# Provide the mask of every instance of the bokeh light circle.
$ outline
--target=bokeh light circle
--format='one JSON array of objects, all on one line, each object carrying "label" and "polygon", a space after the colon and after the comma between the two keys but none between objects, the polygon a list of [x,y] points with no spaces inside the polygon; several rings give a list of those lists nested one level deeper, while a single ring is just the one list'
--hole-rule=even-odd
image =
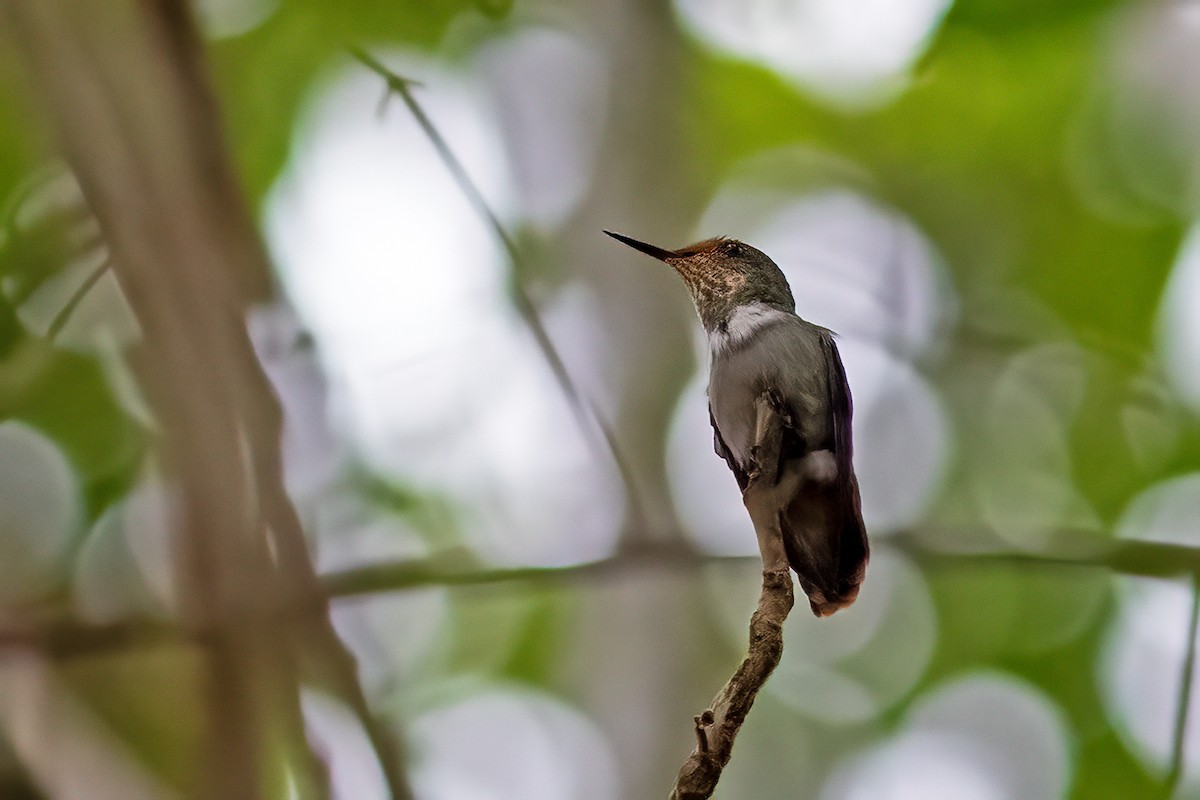
[{"label": "bokeh light circle", "polygon": [[[1163,772],[1170,757],[1175,716],[1179,701],[1183,665],[1186,654],[1192,592],[1186,581],[1153,580],[1119,577],[1118,610],[1108,630],[1097,672],[1104,703],[1114,727],[1135,753],[1151,768]],[[1153,486],[1134,498],[1117,524],[1118,535],[1126,538],[1197,546],[1200,536],[1196,526],[1196,509],[1200,507],[1200,473],[1190,473]],[[1200,717],[1193,692],[1185,735],[1185,780],[1193,787],[1200,785],[1196,764],[1200,763]]]},{"label": "bokeh light circle", "polygon": [[0,605],[18,606],[36,599],[53,588],[61,572],[81,510],[78,482],[71,465],[56,444],[34,428],[21,422],[9,420],[0,424]]},{"label": "bokeh light circle", "polygon": [[1052,800],[1064,797],[1070,782],[1070,739],[1060,711],[1039,691],[1008,676],[984,674],[967,677],[936,689],[921,699],[907,715],[899,731],[888,740],[839,766],[819,796],[824,800]]},{"label": "bokeh light circle", "polygon": [[969,434],[975,446],[966,458],[970,468],[972,493],[978,504],[980,516],[998,536],[1017,546],[1037,549],[1062,526],[1093,527],[1098,523],[1096,515],[1074,485],[1068,430],[1086,392],[1089,374],[1085,352],[1073,344],[1048,342],[1011,357],[987,392],[983,417]]},{"label": "bokeh light circle", "polygon": [[566,31],[540,27],[522,27],[512,35],[489,43],[479,54],[477,68],[488,90],[504,142],[523,216],[547,229],[562,223],[581,200],[591,180],[606,119],[607,103],[607,66],[600,48]]},{"label": "bokeh light circle", "polygon": [[[417,491],[446,498],[455,512],[454,530],[487,560],[507,564],[563,565],[604,557],[614,548],[623,507],[616,470],[590,446],[536,343],[510,301],[504,253],[410,116],[398,111],[378,119],[379,79],[363,70],[337,76],[321,91],[302,125],[293,162],[268,202],[268,234],[294,302],[312,335],[329,380],[335,424],[371,468]],[[395,70],[438,87],[421,98],[427,112],[501,217],[514,216],[514,189],[495,121],[487,115],[478,75],[453,70],[432,59],[393,53],[384,58]]]},{"label": "bokeh light circle", "polygon": [[126,496],[106,509],[93,525],[78,555],[74,577],[76,610],[82,618],[99,623],[117,622],[125,617],[168,616],[176,607],[173,549],[179,523],[178,499],[170,486],[153,477],[146,477]]},{"label": "bokeh light circle", "polygon": [[1175,391],[1194,409],[1200,409],[1200,371],[1195,368],[1200,362],[1200,316],[1195,312],[1200,306],[1200,226],[1194,226],[1183,243],[1167,282],[1161,302],[1158,346],[1163,358],[1166,374]]},{"label": "bokeh light circle", "polygon": [[702,40],[715,48],[761,64],[823,96],[844,101],[862,101],[903,85],[902,75],[924,48],[950,4],[950,0],[864,0],[853,4],[831,0],[677,0],[676,6],[681,18]]},{"label": "bokeh light circle", "polygon": [[500,688],[484,691],[426,713],[414,720],[412,735],[416,765],[412,780],[419,800],[616,800],[621,797],[616,760],[611,746],[592,720],[551,696],[535,692]]}]

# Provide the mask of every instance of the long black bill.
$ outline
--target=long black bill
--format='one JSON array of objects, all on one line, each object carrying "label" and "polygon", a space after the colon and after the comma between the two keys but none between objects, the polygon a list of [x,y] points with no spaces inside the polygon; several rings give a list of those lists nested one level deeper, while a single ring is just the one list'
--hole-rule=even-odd
[{"label": "long black bill", "polygon": [[617,240],[639,251],[662,261],[675,257],[675,255],[672,251],[666,250],[650,244],[642,242],[615,232],[605,230],[604,233]]}]

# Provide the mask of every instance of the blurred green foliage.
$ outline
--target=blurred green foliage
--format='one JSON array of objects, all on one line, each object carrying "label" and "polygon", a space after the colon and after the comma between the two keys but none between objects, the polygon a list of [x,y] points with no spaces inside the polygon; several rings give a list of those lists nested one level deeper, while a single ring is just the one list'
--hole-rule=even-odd
[{"label": "blurred green foliage", "polygon": [[234,153],[251,196],[261,199],[282,169],[288,154],[296,115],[323,70],[348,57],[347,47],[385,44],[433,48],[448,25],[458,14],[479,7],[496,14],[503,4],[455,0],[388,2],[365,2],[332,6],[319,0],[288,2],[262,25],[239,37],[215,43],[213,65]]},{"label": "blurred green foliage", "polygon": [[[844,108],[805,94],[766,68],[714,54],[689,39],[681,46],[680,134],[700,206],[747,156],[795,144],[842,159],[856,169],[813,181],[849,183],[907,214],[938,248],[962,301],[959,327],[938,355],[919,365],[937,388],[957,434],[968,440],[986,397],[967,385],[966,373],[998,379],[1012,353],[1041,342],[1070,338],[1085,345],[1085,397],[1066,423],[1072,480],[1102,529],[1110,530],[1132,496],[1156,481],[1200,467],[1200,425],[1163,386],[1153,358],[1159,300],[1190,219],[1182,208],[1153,207],[1116,170],[1103,176],[1111,205],[1102,206],[1071,164],[1078,158],[1105,164],[1109,140],[1087,127],[1102,115],[1105,88],[1097,79],[1108,28],[1125,5],[1107,0],[1061,3],[963,0],[954,4],[916,67],[913,85],[871,108]],[[1099,571],[994,567],[933,568],[925,574],[938,612],[937,651],[913,698],[941,681],[977,667],[1018,674],[1054,698],[1068,718],[1076,748],[1071,798],[1141,798],[1157,792],[1157,782],[1124,746],[1104,713],[1093,673],[1114,603],[1111,576]],[[404,45],[431,50],[461,14],[512,25],[512,2],[477,0],[336,3],[289,0],[255,29],[211,44],[211,61],[232,149],[250,199],[258,209],[290,157],[297,114],[333,65],[348,63],[346,46]],[[57,442],[82,477],[89,525],[135,481],[154,435],[123,410],[96,358],[61,351],[20,326],[14,307],[75,256],[56,235],[16,231],[10,217],[0,253],[0,416],[26,421]],[[450,640],[425,669],[446,674],[476,674],[557,689],[578,600],[574,590],[482,587],[453,594]],[[190,726],[178,724],[179,706],[162,707],[146,685],[176,697],[190,694],[163,682],[190,684],[189,666],[162,656],[111,657],[69,669],[67,677],[148,766],[172,783],[187,771],[179,761]],[[23,78],[19,50],[0,47],[0,198],[14,198],[26,179],[44,167],[51,150]],[[442,512],[447,499],[371,477],[353,481],[360,496],[441,547],[455,537]],[[966,453],[954,452],[930,518],[958,520],[975,476]],[[1120,421],[1131,404],[1165,425],[1172,442],[1160,459],[1143,460]],[[1001,285],[1040,303],[1052,326],[1018,316],[991,318],[987,291]],[[1181,169],[1175,153],[1149,153],[1169,179]],[[778,707],[766,706],[761,716],[797,721]],[[874,730],[887,730],[902,709],[893,709]],[[737,655],[727,646],[712,657],[725,664]]]}]

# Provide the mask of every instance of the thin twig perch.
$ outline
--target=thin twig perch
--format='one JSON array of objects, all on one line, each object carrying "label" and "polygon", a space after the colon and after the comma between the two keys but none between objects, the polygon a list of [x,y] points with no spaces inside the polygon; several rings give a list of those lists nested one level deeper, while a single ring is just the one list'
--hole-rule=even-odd
[{"label": "thin twig perch", "polygon": [[695,718],[696,746],[681,768],[670,796],[671,800],[703,800],[711,796],[724,768],[731,756],[734,741],[760,689],[778,664],[783,651],[782,626],[794,603],[793,585],[787,562],[779,520],[780,500],[799,477],[791,473],[779,474],[778,466],[782,432],[780,421],[768,397],[762,394],[756,405],[757,420],[753,470],[743,498],[754,525],[763,559],[763,585],[757,608],[751,618],[748,654],[735,673],[716,696],[709,708]]}]

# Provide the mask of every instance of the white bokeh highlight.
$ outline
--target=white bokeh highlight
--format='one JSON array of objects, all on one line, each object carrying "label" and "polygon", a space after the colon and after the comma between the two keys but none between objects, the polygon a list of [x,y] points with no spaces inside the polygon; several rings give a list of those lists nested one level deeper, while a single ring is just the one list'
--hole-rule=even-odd
[{"label": "white bokeh highlight", "polygon": [[1194,132],[1200,123],[1200,9],[1193,3],[1130,4],[1116,10],[1099,45],[1095,86],[1087,94],[1078,117],[1070,163],[1085,199],[1097,212],[1129,224],[1151,224],[1200,212],[1200,152]]},{"label": "white bokeh highlight", "polygon": [[684,23],[704,42],[719,50],[762,65],[814,92],[835,99],[850,101],[873,97],[904,85],[905,72],[925,48],[950,4],[950,0],[862,0],[852,3],[835,0],[676,0],[676,8]]},{"label": "white bokeh highlight", "polygon": [[[1149,580],[1123,577],[1119,579],[1118,610],[1108,630],[1098,671],[1101,693],[1112,724],[1133,752],[1150,768],[1164,775],[1170,755],[1175,714],[1178,705],[1183,663],[1186,655],[1192,591],[1186,581]],[[1200,540],[1195,509],[1200,508],[1200,473],[1187,474],[1153,486],[1134,498],[1116,526],[1120,537],[1195,546]],[[1184,780],[1194,790],[1200,787],[1200,719],[1194,692],[1185,733]]]},{"label": "white bokeh highlight", "polygon": [[1039,549],[1062,527],[1088,528],[1100,524],[1097,516],[1075,486],[1067,431],[1087,391],[1090,370],[1085,352],[1073,344],[1059,342],[1039,345],[1011,358],[989,388],[982,417],[972,433],[980,447],[967,458],[971,466],[970,488],[983,520],[1000,537],[1016,546]]},{"label": "white bokeh highlight", "polygon": [[924,697],[908,714],[899,731],[888,740],[839,766],[819,796],[822,800],[1062,800],[1070,784],[1070,740],[1060,712],[1036,689],[1006,676],[985,674],[968,677],[941,687]]},{"label": "white bokeh highlight", "polygon": [[[414,121],[398,104],[382,120],[375,115],[382,86],[377,76],[360,70],[335,76],[313,104],[303,124],[291,166],[268,203],[268,235],[296,307],[312,332],[330,384],[336,423],[370,467],[420,490],[443,495],[459,510],[457,529],[485,558],[498,563],[560,565],[600,558],[612,552],[622,511],[616,470],[596,456],[577,424],[538,347],[509,301],[505,256]],[[517,201],[502,142],[477,78],[410,55],[384,58],[396,71],[424,82],[420,101],[501,217],[513,217]],[[555,38],[548,46],[561,61],[563,42]]]},{"label": "white bokeh highlight", "polygon": [[945,413],[934,390],[911,364],[895,358],[878,346],[847,338],[839,347],[854,394],[855,414],[852,425],[854,436],[856,473],[859,481],[864,519],[871,531],[882,534],[903,529],[918,521],[941,483],[950,439]]},{"label": "white bokeh highlight", "polygon": [[1194,226],[1185,239],[1167,282],[1161,302],[1158,347],[1163,359],[1166,375],[1172,386],[1182,399],[1193,409],[1200,409],[1200,371],[1195,368],[1200,362],[1200,314],[1195,313],[1200,307],[1200,227]]},{"label": "white bokeh highlight", "polygon": [[76,611],[81,618],[98,624],[111,623],[130,618],[167,616],[177,609],[173,549],[180,523],[178,499],[171,487],[155,477],[146,477],[129,494],[103,511],[90,530],[76,558],[73,597]]},{"label": "white bokeh highlight", "polygon": [[66,558],[81,515],[80,491],[73,468],[56,444],[33,427],[18,421],[0,422],[0,605],[13,607],[32,602],[54,588],[66,566]]},{"label": "white bokeh highlight", "polygon": [[350,709],[328,696],[311,690],[303,690],[301,697],[302,707],[308,736],[319,753],[328,771],[332,800],[385,800],[388,796],[385,779],[366,732]]},{"label": "white bokeh highlight", "polygon": [[496,688],[481,692],[419,716],[412,725],[413,754],[417,764],[411,777],[418,800],[617,800],[622,797],[614,749],[594,723],[584,715],[551,696],[527,690]]},{"label": "white bokeh highlight", "polygon": [[512,35],[489,43],[479,54],[477,67],[487,90],[501,131],[524,218],[547,228],[561,223],[580,201],[591,179],[599,149],[599,138],[605,129],[608,68],[601,49],[573,35],[552,28],[521,28]]},{"label": "white bokeh highlight", "polygon": [[[439,433],[449,416],[466,413],[472,375],[493,376],[503,362],[504,319],[496,299],[503,289],[502,255],[415,123],[397,108],[381,119],[376,113],[383,86],[378,77],[361,69],[332,78],[302,121],[294,159],[268,200],[267,233],[297,308],[314,332],[331,375],[339,381],[357,437],[371,459],[385,465],[395,460],[396,445]],[[421,100],[477,182],[491,198],[508,196],[503,156],[472,90],[454,74],[408,58],[398,65],[399,72],[419,75],[439,86]],[[446,369],[443,359],[456,358],[458,369]]]}]

